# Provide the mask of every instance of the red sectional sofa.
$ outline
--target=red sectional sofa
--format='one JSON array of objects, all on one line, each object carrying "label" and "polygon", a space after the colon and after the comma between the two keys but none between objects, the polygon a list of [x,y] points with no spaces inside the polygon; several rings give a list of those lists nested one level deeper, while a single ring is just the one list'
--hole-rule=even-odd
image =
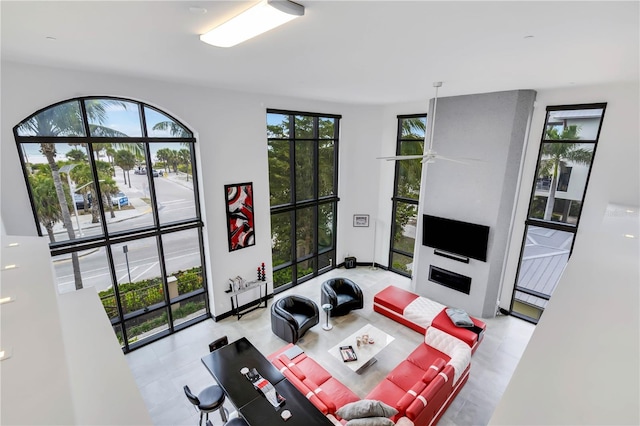
[{"label": "red sectional sofa", "polygon": [[421,333],[425,333],[429,327],[435,327],[465,342],[474,353],[484,336],[486,324],[479,319],[471,317],[476,327],[470,328],[464,328],[454,325],[446,312],[446,306],[427,298],[391,285],[374,295],[373,310]]},{"label": "red sectional sofa", "polygon": [[[389,373],[365,398],[378,400],[398,409],[398,414],[392,418],[398,426],[428,426],[436,423],[467,380],[470,366],[471,350],[469,346],[460,340],[431,326],[425,333],[425,340],[404,360]],[[302,353],[290,359],[285,353],[294,345],[291,344],[268,356],[269,360],[320,410],[337,425],[347,423],[336,414],[336,410],[348,403],[358,401],[359,397],[340,382],[314,360]]]}]

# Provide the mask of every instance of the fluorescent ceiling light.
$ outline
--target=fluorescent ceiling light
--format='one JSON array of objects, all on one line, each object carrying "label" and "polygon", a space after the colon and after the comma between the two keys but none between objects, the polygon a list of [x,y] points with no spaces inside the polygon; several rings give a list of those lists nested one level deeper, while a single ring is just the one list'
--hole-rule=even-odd
[{"label": "fluorescent ceiling light", "polygon": [[8,270],[17,268],[17,265],[15,264],[8,264],[3,267],[3,270]]},{"label": "fluorescent ceiling light", "polygon": [[219,47],[230,47],[240,43],[279,26],[304,14],[304,6],[298,4],[287,0],[262,0],[247,10],[206,33],[200,36],[201,41]]},{"label": "fluorescent ceiling light", "polygon": [[5,298],[0,298],[0,305],[2,304],[9,303],[15,301],[15,297],[3,297]]}]

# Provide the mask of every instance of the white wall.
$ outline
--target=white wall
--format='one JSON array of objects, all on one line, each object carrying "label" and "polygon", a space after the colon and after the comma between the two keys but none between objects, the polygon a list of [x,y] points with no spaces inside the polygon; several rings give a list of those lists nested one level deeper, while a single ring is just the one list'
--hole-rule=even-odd
[{"label": "white wall", "polygon": [[[352,228],[352,215],[357,212],[374,216],[378,205],[377,153],[383,132],[382,108],[345,105],[235,92],[89,72],[74,71],[2,62],[1,195],[1,214],[7,233],[19,235],[37,235],[11,129],[20,121],[39,109],[68,98],[91,95],[104,95],[129,98],[149,103],[173,115],[192,129],[197,135],[196,151],[205,229],[208,277],[212,285],[212,314],[217,315],[230,311],[230,302],[225,292],[228,278],[237,276],[252,277],[258,264],[265,262],[269,276],[271,261],[268,171],[266,133],[266,108],[336,114],[342,114],[339,162],[339,185],[338,230],[337,263],[341,262],[347,252],[357,256],[359,262],[372,261],[373,228]],[[227,242],[224,184],[248,181],[254,184],[256,245],[229,254]],[[236,158],[238,152],[247,153],[241,164],[233,164],[228,159]],[[390,124],[395,127],[395,117]]]},{"label": "white wall", "polygon": [[[473,158],[481,161],[462,164],[438,159],[423,169],[419,214],[418,235],[422,236],[422,215],[426,214],[483,225],[490,227],[486,262],[473,259],[466,263],[435,255],[432,247],[422,246],[420,237],[416,244],[413,279],[412,284],[417,292],[446,305],[459,307],[476,316],[491,317],[495,314],[497,297],[504,261],[505,249],[510,229],[510,220],[514,205],[521,159],[526,141],[527,132],[536,92],[529,90],[523,90],[452,97],[439,98],[436,115],[433,148],[438,154],[451,158]],[[472,278],[470,292],[466,294],[429,281],[429,269],[430,265]]]},{"label": "white wall", "polygon": [[[640,138],[638,123],[640,99],[638,82],[540,92],[533,121],[531,143],[528,150],[524,181],[531,183],[547,105],[608,102],[573,254],[492,419],[491,424],[631,424],[640,424],[639,390],[640,328],[639,303],[640,264],[638,207],[640,203]],[[514,280],[529,196],[525,185],[520,195],[514,236],[510,249],[511,261],[503,290],[502,305],[508,309]],[[634,234],[636,239],[623,238],[623,234]]]},{"label": "white wall", "polygon": [[[509,309],[517,270],[521,244],[525,229],[524,224],[527,215],[531,188],[534,177],[537,158],[545,120],[547,106],[607,102],[607,106],[586,195],[578,234],[599,228],[606,207],[609,203],[627,205],[640,205],[640,175],[638,164],[640,157],[640,149],[638,123],[639,109],[639,85],[635,83],[604,85],[538,92],[522,174],[522,186],[518,196],[513,236],[509,246],[507,266],[500,299],[500,308]],[[581,244],[578,238],[575,245]]]}]

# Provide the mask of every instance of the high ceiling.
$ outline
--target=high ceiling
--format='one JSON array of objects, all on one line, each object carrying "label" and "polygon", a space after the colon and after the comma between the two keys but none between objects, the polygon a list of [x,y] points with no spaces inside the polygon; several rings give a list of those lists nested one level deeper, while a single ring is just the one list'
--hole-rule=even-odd
[{"label": "high ceiling", "polygon": [[[444,81],[441,96],[519,89],[543,89],[639,79],[639,2],[594,2],[448,1],[298,1],[306,7],[305,16],[235,47],[223,49],[201,43],[198,35],[249,7],[255,1],[42,1],[3,1],[1,5],[1,59],[6,60],[143,77],[170,82],[359,104],[381,104],[422,100],[433,97],[433,81]],[[194,7],[207,9],[203,15],[189,11]]]}]

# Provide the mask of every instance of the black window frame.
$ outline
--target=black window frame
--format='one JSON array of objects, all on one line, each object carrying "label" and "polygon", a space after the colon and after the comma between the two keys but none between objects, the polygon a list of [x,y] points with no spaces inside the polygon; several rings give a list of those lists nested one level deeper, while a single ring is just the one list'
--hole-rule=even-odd
[{"label": "black window frame", "polygon": [[[272,141],[285,141],[289,143],[289,176],[291,187],[289,202],[270,206],[270,216],[281,214],[291,214],[294,218],[291,222],[290,238],[291,244],[290,260],[279,265],[273,266],[274,282],[274,294],[277,294],[322,274],[336,267],[336,251],[338,204],[340,200],[338,194],[338,171],[339,135],[341,115],[336,114],[295,111],[267,108],[266,114],[274,114],[285,115],[289,117],[289,136],[284,138],[275,138],[267,136],[267,145]],[[313,165],[313,198],[297,202],[296,197],[297,191],[296,182],[296,141],[314,142]],[[333,195],[319,196],[319,147],[320,141],[330,140],[334,141],[333,172],[333,185],[334,191]],[[310,253],[297,257],[296,221],[297,213],[308,208],[312,208],[313,224],[313,249]],[[332,228],[333,241],[330,247],[319,249],[318,232],[318,214],[319,208],[324,205],[331,205],[334,213]],[[296,138],[295,119],[300,116],[313,118],[313,136],[309,138]],[[319,118],[334,119],[334,138],[320,138],[319,131]],[[276,283],[276,273],[287,268],[291,268],[291,282],[280,284]],[[313,268],[312,274],[307,274],[299,277],[298,265],[311,260]],[[319,267],[321,256],[328,256],[329,266]]]},{"label": "black window frame", "polygon": [[[388,269],[393,272],[411,278],[412,274],[402,270],[394,268],[393,263],[393,259],[395,254],[411,258],[413,259],[415,254],[394,247],[394,237],[396,233],[396,218],[398,203],[403,203],[416,206],[416,212],[419,208],[419,197],[416,199],[400,196],[398,193],[400,176],[400,161],[395,161],[394,170],[394,187],[393,194],[391,199],[392,203],[392,212],[390,232],[390,237],[388,263]],[[425,136],[422,140],[424,150],[427,134],[426,127],[427,113],[418,114],[398,115],[397,120],[396,155],[402,155],[401,149],[403,142],[419,142],[421,139],[409,138],[403,138],[402,123],[403,119],[421,118],[425,118]],[[419,187],[418,193],[421,191]]]},{"label": "black window frame", "polygon": [[[518,286],[527,237],[527,232],[530,226],[561,231],[574,234],[569,252],[569,260],[574,247],[586,196],[602,128],[605,118],[607,102],[599,103],[562,105],[556,106],[547,106],[538,154],[529,203],[527,209],[527,214],[515,279],[509,310],[509,314],[535,324],[540,320],[515,311],[513,305],[517,302],[516,291],[549,301],[552,296]],[[550,112],[554,111],[577,110],[587,110],[590,109],[603,109],[595,139],[578,139],[579,144],[593,144],[593,150],[579,209],[575,225],[561,222],[549,221],[530,217],[532,206],[534,202],[544,145],[551,143],[566,143],[567,140],[557,140],[545,138],[550,118]],[[545,309],[539,308],[542,314]],[[557,186],[560,183],[558,179]]]},{"label": "black window frame", "polygon": [[[146,345],[211,317],[210,304],[207,288],[207,272],[205,259],[203,234],[204,224],[202,220],[196,167],[195,148],[196,139],[186,125],[168,113],[156,107],[136,100],[120,97],[95,95],[66,99],[49,105],[31,114],[19,122],[13,129],[14,138],[38,236],[43,236],[36,209],[36,204],[29,180],[29,173],[20,147],[25,144],[56,143],[65,143],[74,142],[86,144],[89,154],[88,162],[94,181],[99,182],[98,173],[94,156],[93,144],[107,141],[125,143],[143,143],[145,163],[152,165],[150,144],[159,143],[181,143],[190,144],[190,156],[195,207],[195,214],[193,218],[164,223],[160,221],[154,180],[149,178],[149,194],[152,205],[153,225],[122,231],[109,231],[104,206],[98,201],[102,235],[84,237],[80,236],[73,240],[58,241],[49,244],[52,257],[105,247],[111,283],[118,283],[111,246],[118,244],[154,237],[157,246],[159,266],[162,280],[164,298],[162,302],[125,314],[123,309],[118,285],[113,285],[118,314],[110,320],[114,333],[119,328],[122,335],[124,354]],[[170,299],[162,239],[163,235],[194,229],[197,230],[200,250],[200,265],[202,276],[202,288]],[[85,104],[87,100],[105,100],[126,102],[137,105],[141,129],[141,136],[127,137],[119,137],[91,136]],[[20,126],[39,114],[70,102],[77,102],[80,107],[82,123],[86,136],[27,136],[18,134]],[[166,310],[168,329],[157,333],[138,341],[129,343],[125,322],[161,310]],[[145,117],[145,108],[164,115],[190,133],[189,137],[157,137],[147,136],[147,127]],[[205,313],[186,321],[175,326],[171,306],[176,303],[203,295],[205,307]],[[97,200],[102,200],[100,185],[96,185]]]}]

